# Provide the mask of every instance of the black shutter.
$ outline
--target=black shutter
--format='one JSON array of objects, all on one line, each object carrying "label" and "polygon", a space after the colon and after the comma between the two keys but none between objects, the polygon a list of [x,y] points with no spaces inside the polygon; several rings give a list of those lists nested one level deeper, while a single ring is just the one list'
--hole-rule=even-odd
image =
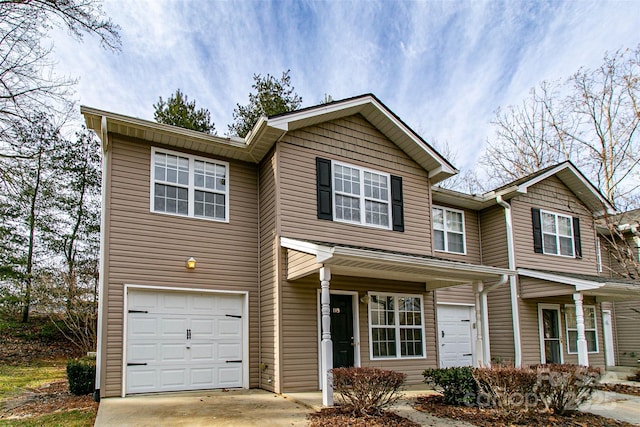
[{"label": "black shutter", "polygon": [[532,222],[533,228],[534,250],[535,253],[543,253],[542,238],[541,220],[540,209],[532,208]]},{"label": "black shutter", "polygon": [[392,218],[392,226],[394,231],[404,232],[403,202],[402,178],[398,176],[391,176],[391,184]]},{"label": "black shutter", "polygon": [[317,215],[318,219],[333,220],[332,213],[332,190],[331,167],[331,161],[317,157],[316,162],[317,188]]},{"label": "black shutter", "polygon": [[580,229],[579,218],[575,217],[573,217],[573,225],[574,239],[575,257],[578,258],[582,258],[581,242]]}]

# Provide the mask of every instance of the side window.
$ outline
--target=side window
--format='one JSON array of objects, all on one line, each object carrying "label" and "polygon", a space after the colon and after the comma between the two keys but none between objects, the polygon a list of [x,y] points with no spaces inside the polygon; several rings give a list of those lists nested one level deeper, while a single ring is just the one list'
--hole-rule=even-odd
[{"label": "side window", "polygon": [[152,148],[151,161],[151,211],[155,212],[221,221],[228,221],[228,179],[229,167],[228,163],[159,149]]},{"label": "side window", "polygon": [[578,218],[558,213],[532,208],[532,212],[534,251],[539,253],[569,257],[576,258],[582,258],[579,220]]},{"label": "side window", "polygon": [[326,159],[316,158],[317,187],[317,213],[318,219],[322,219],[356,224],[399,231],[404,231],[402,184],[402,178],[385,173]]},{"label": "side window", "polygon": [[441,207],[433,207],[432,212],[434,239],[434,246],[436,251],[450,252],[453,253],[465,254],[465,240],[464,215],[463,211]]},{"label": "side window", "polygon": [[[597,329],[596,322],[596,312],[594,306],[584,306],[583,309],[584,315],[585,335],[587,343],[588,353],[597,353],[598,351]],[[565,305],[565,319],[567,334],[567,350],[569,354],[574,354],[578,352],[577,341],[577,326],[575,306],[571,305]]]},{"label": "side window", "polygon": [[370,357],[376,359],[425,358],[425,351],[423,314],[423,301],[420,295],[372,293],[369,305]]}]

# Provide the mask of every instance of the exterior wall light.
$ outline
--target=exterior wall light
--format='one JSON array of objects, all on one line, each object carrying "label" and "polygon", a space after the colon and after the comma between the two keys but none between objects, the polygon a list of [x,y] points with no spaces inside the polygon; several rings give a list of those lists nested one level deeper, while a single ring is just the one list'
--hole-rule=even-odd
[{"label": "exterior wall light", "polygon": [[186,268],[189,269],[195,269],[196,267],[196,260],[194,257],[190,257],[190,258],[186,260]]},{"label": "exterior wall light", "polygon": [[360,298],[360,302],[363,304],[368,305],[370,301],[370,296],[368,295],[364,295],[364,296]]}]

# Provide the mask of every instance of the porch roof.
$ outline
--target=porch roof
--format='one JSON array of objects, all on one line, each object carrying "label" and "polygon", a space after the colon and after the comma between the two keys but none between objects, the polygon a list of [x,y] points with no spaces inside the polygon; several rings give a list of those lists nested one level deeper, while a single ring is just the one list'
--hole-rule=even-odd
[{"label": "porch roof", "polygon": [[[599,276],[595,276],[579,274],[554,272],[545,270],[518,268],[517,272],[521,276],[543,280],[566,286],[555,286],[555,295],[566,295],[578,292],[588,295],[599,297],[603,300],[611,300],[640,299],[640,282],[627,279],[610,278]],[[523,298],[532,298],[550,296],[550,294],[544,290],[536,289],[532,291],[522,289],[521,294]]]},{"label": "porch roof", "polygon": [[448,260],[431,256],[415,254],[342,244],[281,237],[280,242],[282,247],[292,250],[305,253],[315,257],[315,262],[302,272],[295,275],[288,274],[288,279],[293,280],[315,273],[323,266],[329,266],[333,275],[340,275],[364,277],[425,283],[427,290],[464,284],[476,281],[488,281],[499,280],[508,275],[516,275],[515,271],[507,269]]}]

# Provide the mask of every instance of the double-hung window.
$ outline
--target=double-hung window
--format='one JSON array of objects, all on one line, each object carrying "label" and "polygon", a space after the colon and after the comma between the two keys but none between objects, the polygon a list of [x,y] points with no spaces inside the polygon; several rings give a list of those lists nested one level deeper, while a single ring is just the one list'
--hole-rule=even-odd
[{"label": "double-hung window", "polygon": [[572,217],[551,212],[541,211],[543,253],[570,257],[574,257],[574,239],[572,221]]},{"label": "double-hung window", "polygon": [[[598,351],[597,329],[596,322],[596,311],[594,306],[583,306],[585,333],[587,344],[588,353],[597,353]],[[578,352],[577,341],[577,324],[575,306],[573,305],[565,305],[565,319],[567,334],[567,353],[574,354]]]},{"label": "double-hung window", "polygon": [[228,179],[229,167],[228,163],[160,149],[152,148],[151,183],[151,210],[155,212],[221,221],[228,221],[229,204],[228,199]]},{"label": "double-hung window", "polygon": [[433,207],[432,211],[434,235],[434,247],[436,251],[440,251],[464,254],[465,250],[464,219],[464,215],[463,211],[440,207]]},{"label": "double-hung window", "polygon": [[371,293],[369,304],[370,350],[372,359],[421,358],[425,356],[423,313],[423,303],[421,295],[384,294],[380,293]]},{"label": "double-hung window", "polygon": [[390,229],[390,210],[390,175],[342,163],[333,162],[334,220]]}]

